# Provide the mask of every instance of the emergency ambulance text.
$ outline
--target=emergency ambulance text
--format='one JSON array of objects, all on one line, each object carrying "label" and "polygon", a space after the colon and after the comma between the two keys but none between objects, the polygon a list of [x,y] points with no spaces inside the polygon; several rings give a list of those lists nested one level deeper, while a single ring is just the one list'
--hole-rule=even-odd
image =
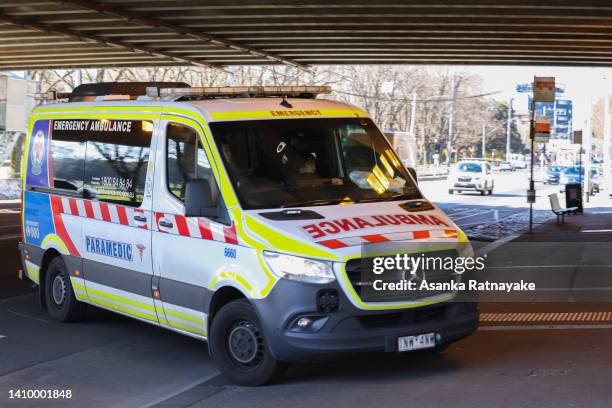
[{"label": "emergency ambulance text", "polygon": [[396,225],[413,225],[418,224],[422,225],[445,226],[449,225],[434,215],[394,214],[396,215],[378,215],[346,218],[324,221],[314,224],[308,224],[301,227],[314,239],[349,231]]}]

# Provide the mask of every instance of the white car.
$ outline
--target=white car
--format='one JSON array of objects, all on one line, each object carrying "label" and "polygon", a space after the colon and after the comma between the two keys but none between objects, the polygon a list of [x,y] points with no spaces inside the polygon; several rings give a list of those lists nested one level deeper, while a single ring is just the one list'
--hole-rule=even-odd
[{"label": "white car", "polygon": [[507,161],[502,161],[504,162],[500,162],[498,168],[499,171],[514,171],[515,169],[515,168],[512,163]]},{"label": "white car", "polygon": [[474,191],[480,192],[483,196],[486,192],[493,194],[494,182],[493,173],[490,164],[483,161],[461,160],[449,175],[447,180],[449,181],[449,195],[455,192]]},{"label": "white car", "polygon": [[511,165],[516,169],[525,169],[529,166],[527,166],[527,162],[523,159],[515,159],[510,161]]}]

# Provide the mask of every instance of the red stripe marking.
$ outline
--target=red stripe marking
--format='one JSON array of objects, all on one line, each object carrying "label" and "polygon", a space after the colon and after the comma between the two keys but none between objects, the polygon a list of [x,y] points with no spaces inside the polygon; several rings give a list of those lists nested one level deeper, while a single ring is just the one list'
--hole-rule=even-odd
[{"label": "red stripe marking", "polygon": [[116,206],[116,208],[120,224],[125,225],[129,225],[129,223],[125,207],[121,206]]},{"label": "red stripe marking", "polygon": [[100,203],[100,210],[102,217],[103,220],[109,222],[111,222],[111,218],[108,205],[105,203]]},{"label": "red stripe marking", "polygon": [[87,218],[93,219],[94,217],[93,206],[90,200],[83,200]]},{"label": "red stripe marking", "polygon": [[233,244],[237,244],[238,242],[237,238],[235,225],[232,223],[231,227],[224,227],[224,231],[225,241],[227,243]]},{"label": "red stripe marking", "polygon": [[448,238],[457,238],[458,236],[458,232],[455,230],[445,230],[444,232],[444,236]]},{"label": "red stripe marking", "polygon": [[416,239],[422,239],[429,238],[430,236],[429,231],[414,231],[413,234],[413,238]]},{"label": "red stripe marking", "polygon": [[63,213],[63,206],[61,198],[58,196],[51,196],[51,200],[52,210],[53,212],[62,213]]},{"label": "red stripe marking", "polygon": [[51,203],[52,207],[54,224],[56,233],[64,243],[69,251],[70,255],[77,256],[81,256],[72,241],[64,225],[61,215],[62,205],[60,197],[52,196],[51,199]]},{"label": "red stripe marking", "polygon": [[370,235],[362,236],[361,238],[369,242],[373,243],[380,242],[384,242],[389,241],[389,239],[382,235],[378,234],[373,234],[375,235]]},{"label": "red stripe marking", "polygon": [[76,199],[72,198],[68,198],[69,202],[70,210],[73,216],[74,215],[78,216],[80,215],[79,212]]},{"label": "red stripe marking", "polygon": [[190,234],[188,226],[185,217],[181,215],[175,215],[175,221],[178,229],[179,235],[184,236],[190,236]]},{"label": "red stripe marking", "polygon": [[333,240],[319,241],[318,243],[332,249],[340,248],[345,247],[348,245],[341,241],[336,239],[331,239]]},{"label": "red stripe marking", "polygon": [[213,236],[210,227],[209,223],[205,220],[201,219],[198,219],[198,225],[202,239],[211,240],[213,240]]}]

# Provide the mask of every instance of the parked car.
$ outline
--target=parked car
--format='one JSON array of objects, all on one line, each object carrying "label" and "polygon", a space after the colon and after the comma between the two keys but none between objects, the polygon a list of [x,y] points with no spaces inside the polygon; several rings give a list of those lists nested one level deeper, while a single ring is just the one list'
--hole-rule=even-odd
[{"label": "parked car", "polygon": [[500,161],[498,168],[499,171],[514,171],[515,169],[511,162],[505,161],[501,162]]},{"label": "parked car", "polygon": [[560,174],[565,168],[564,166],[560,166],[554,165],[555,166],[550,166],[547,170],[547,176],[544,180],[544,184],[559,184],[559,180]]},{"label": "parked car", "polygon": [[523,159],[521,158],[517,158],[519,159],[515,159],[511,160],[511,162],[512,166],[516,169],[525,169],[529,166],[527,166],[527,162]]},{"label": "parked car", "polygon": [[464,191],[476,191],[483,195],[486,193],[492,194],[494,187],[494,181],[492,169],[489,163],[483,161],[473,160],[461,160],[455,167],[448,177],[449,185],[449,194],[456,192],[460,193]]}]

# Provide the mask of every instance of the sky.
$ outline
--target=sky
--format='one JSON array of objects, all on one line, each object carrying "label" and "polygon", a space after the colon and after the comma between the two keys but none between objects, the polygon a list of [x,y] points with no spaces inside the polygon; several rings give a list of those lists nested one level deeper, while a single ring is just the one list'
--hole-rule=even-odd
[{"label": "sky", "polygon": [[506,100],[511,97],[515,99],[514,105],[516,111],[527,111],[527,94],[520,94],[515,91],[516,85],[532,82],[534,76],[550,76],[555,77],[558,84],[565,84],[566,90],[563,95],[564,99],[572,99],[574,111],[573,129],[582,129],[588,113],[588,106],[590,102],[594,103],[607,92],[612,95],[612,68],[553,67],[505,66],[458,66],[454,70],[480,75],[483,79],[483,87],[485,92],[494,91],[502,92],[493,96],[495,99]]}]

